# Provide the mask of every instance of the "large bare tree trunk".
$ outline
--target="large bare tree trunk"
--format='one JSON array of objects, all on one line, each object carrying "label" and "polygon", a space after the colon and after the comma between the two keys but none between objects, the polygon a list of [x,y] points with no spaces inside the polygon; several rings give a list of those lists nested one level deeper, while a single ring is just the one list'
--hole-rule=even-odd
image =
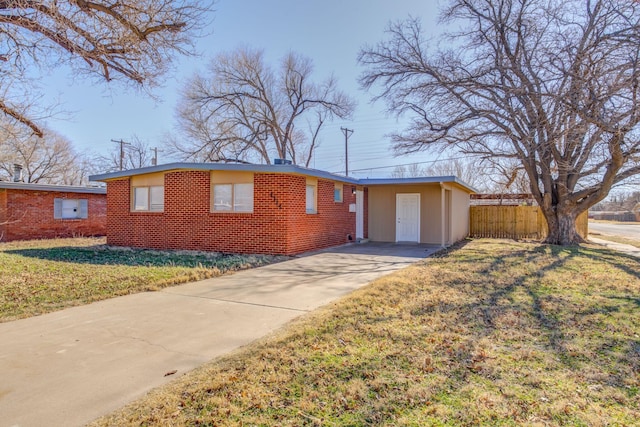
[{"label": "large bare tree trunk", "polygon": [[542,211],[547,221],[548,233],[544,243],[560,245],[573,245],[581,243],[585,241],[579,234],[576,227],[576,219],[579,214],[578,210],[574,207],[561,209],[559,205],[554,207],[542,207]]}]

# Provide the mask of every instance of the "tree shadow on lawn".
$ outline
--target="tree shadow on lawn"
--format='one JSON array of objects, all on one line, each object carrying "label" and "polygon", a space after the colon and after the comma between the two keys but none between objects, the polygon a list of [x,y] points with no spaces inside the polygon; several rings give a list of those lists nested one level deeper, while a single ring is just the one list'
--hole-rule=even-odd
[{"label": "tree shadow on lawn", "polygon": [[[545,283],[547,275],[564,268],[574,259],[579,256],[591,258],[600,262],[605,262],[629,275],[640,278],[640,269],[632,269],[629,264],[619,262],[620,258],[637,262],[635,257],[604,249],[595,249],[578,246],[566,247],[551,245],[541,245],[530,251],[516,251],[507,256],[494,259],[487,271],[500,268],[518,258],[523,259],[526,264],[535,264],[539,268],[532,274],[523,273],[506,282],[504,287],[499,287],[489,294],[488,302],[478,305],[482,312],[482,318],[489,331],[495,327],[494,317],[500,310],[500,301],[505,299],[513,303],[517,300],[513,296],[517,290],[525,290],[530,299],[530,307],[520,305],[520,309],[527,311],[535,317],[541,330],[545,330],[551,347],[562,353],[566,352],[565,344],[568,340],[564,331],[566,325],[563,318],[572,315],[577,318],[599,314],[607,314],[620,311],[620,303],[614,303],[607,305],[601,301],[596,304],[585,295],[581,304],[570,306],[562,304],[573,304],[561,295],[563,283],[557,283],[553,286]],[[635,296],[603,294],[605,298],[629,301],[639,306],[640,298]],[[579,293],[590,290],[578,288],[574,290]],[[611,286],[610,291],[614,290],[616,286]],[[549,258],[553,262],[546,262]]]},{"label": "tree shadow on lawn", "polygon": [[[638,387],[629,385],[640,373],[640,342],[633,318],[640,304],[639,289],[627,284],[640,277],[640,264],[635,257],[609,250],[582,246],[566,247],[547,245],[538,245],[529,250],[516,249],[502,252],[499,256],[490,257],[483,254],[481,244],[463,257],[455,257],[456,269],[470,271],[462,279],[448,282],[447,286],[465,298],[453,303],[442,301],[435,309],[444,314],[451,328],[463,325],[471,331],[465,346],[456,352],[456,358],[468,362],[458,371],[462,377],[482,372],[482,358],[478,358],[477,351],[488,340],[498,346],[532,349],[547,354],[544,358],[567,369],[574,378],[583,378],[589,387],[600,384],[620,390],[621,395],[632,393]],[[610,282],[596,283],[590,274],[606,278],[606,274],[598,271],[590,272],[586,265],[582,272],[579,267],[584,265],[584,258],[592,259],[598,268],[606,263],[611,272]],[[426,310],[418,308],[412,315],[434,311],[434,306]],[[513,338],[513,342],[505,343],[504,338]],[[462,387],[466,381],[460,381],[456,387]]]},{"label": "tree shadow on lawn", "polygon": [[639,309],[640,307],[640,297],[620,296],[608,296],[608,298],[614,299],[621,300],[634,303]]},{"label": "tree shadow on lawn", "polygon": [[[640,376],[640,344],[637,336],[638,266],[637,260],[605,250],[578,247],[568,248],[540,245],[513,245],[505,250],[495,247],[496,241],[467,241],[415,264],[397,275],[390,275],[336,303],[337,308],[314,312],[278,340],[265,342],[248,354],[213,368],[206,376],[214,380],[189,380],[174,393],[181,397],[179,406],[166,405],[167,413],[189,414],[174,424],[234,424],[279,425],[290,419],[305,426],[311,418],[337,425],[608,425],[613,418],[621,425],[632,425],[639,411],[637,398]],[[606,277],[609,272],[622,272],[630,286],[601,286],[591,277]],[[585,256],[600,264],[606,256],[609,263],[604,271],[580,272]],[[143,404],[150,420],[156,420],[166,404]],[[573,283],[560,282],[574,276]],[[236,418],[228,418],[234,410]]]},{"label": "tree shadow on lawn", "polygon": [[262,255],[245,255],[210,253],[193,253],[147,250],[143,249],[115,249],[101,245],[84,247],[63,247],[8,250],[4,253],[42,260],[82,264],[157,267],[216,268],[224,270],[249,263],[260,265],[284,260],[286,258]]}]

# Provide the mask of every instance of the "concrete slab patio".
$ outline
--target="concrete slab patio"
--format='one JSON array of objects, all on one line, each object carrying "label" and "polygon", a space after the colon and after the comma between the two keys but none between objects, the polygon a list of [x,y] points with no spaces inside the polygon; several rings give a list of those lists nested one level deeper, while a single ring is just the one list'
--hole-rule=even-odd
[{"label": "concrete slab patio", "polygon": [[202,364],[274,331],[296,317],[339,298],[379,277],[395,271],[430,255],[438,249],[434,246],[381,244],[368,243],[345,246],[302,256],[293,260],[149,293],[130,295],[27,319],[0,324],[0,426],[79,426],[110,412],[141,396],[150,390]]}]

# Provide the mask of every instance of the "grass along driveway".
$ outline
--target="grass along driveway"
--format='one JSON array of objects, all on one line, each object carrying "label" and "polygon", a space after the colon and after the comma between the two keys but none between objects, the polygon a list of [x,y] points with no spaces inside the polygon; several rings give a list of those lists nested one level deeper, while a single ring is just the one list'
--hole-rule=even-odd
[{"label": "grass along driveway", "polygon": [[476,240],[376,281],[333,305],[302,318],[280,333],[184,376],[93,425],[295,425],[340,426],[391,425],[396,426],[555,425],[589,426],[636,425],[640,415],[640,264],[637,259],[593,246],[561,247],[493,240]]},{"label": "grass along driveway", "polygon": [[231,271],[262,265],[286,258],[267,256],[248,256],[177,252],[166,252],[110,248],[105,245],[105,239],[83,238],[79,239],[58,239],[20,242],[0,243],[0,322],[37,315],[73,306],[137,292],[157,290],[169,286],[216,276]]},{"label": "grass along driveway", "polygon": [[640,240],[633,239],[619,236],[606,234],[594,231],[590,231],[589,235],[600,239],[609,241],[633,246],[640,249]]}]

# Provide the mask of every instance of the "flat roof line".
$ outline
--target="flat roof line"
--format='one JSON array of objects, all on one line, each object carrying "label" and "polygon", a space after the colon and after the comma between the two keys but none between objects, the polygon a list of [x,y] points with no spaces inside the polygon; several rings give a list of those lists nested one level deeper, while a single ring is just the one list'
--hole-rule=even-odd
[{"label": "flat roof line", "polygon": [[335,174],[324,171],[288,164],[283,165],[245,164],[196,163],[171,163],[167,164],[89,176],[90,181],[103,181],[145,174],[182,170],[219,171],[242,171],[247,172],[270,173],[298,174],[364,186],[387,185],[400,185],[434,183],[444,182],[457,184],[473,193],[478,192],[473,187],[454,176],[419,177],[411,178],[359,179]]},{"label": "flat roof line", "polygon": [[92,187],[72,186],[49,184],[26,183],[20,182],[6,182],[0,181],[0,189],[6,189],[25,190],[38,191],[61,192],[83,193],[96,194],[106,194],[106,188],[102,187]]}]

